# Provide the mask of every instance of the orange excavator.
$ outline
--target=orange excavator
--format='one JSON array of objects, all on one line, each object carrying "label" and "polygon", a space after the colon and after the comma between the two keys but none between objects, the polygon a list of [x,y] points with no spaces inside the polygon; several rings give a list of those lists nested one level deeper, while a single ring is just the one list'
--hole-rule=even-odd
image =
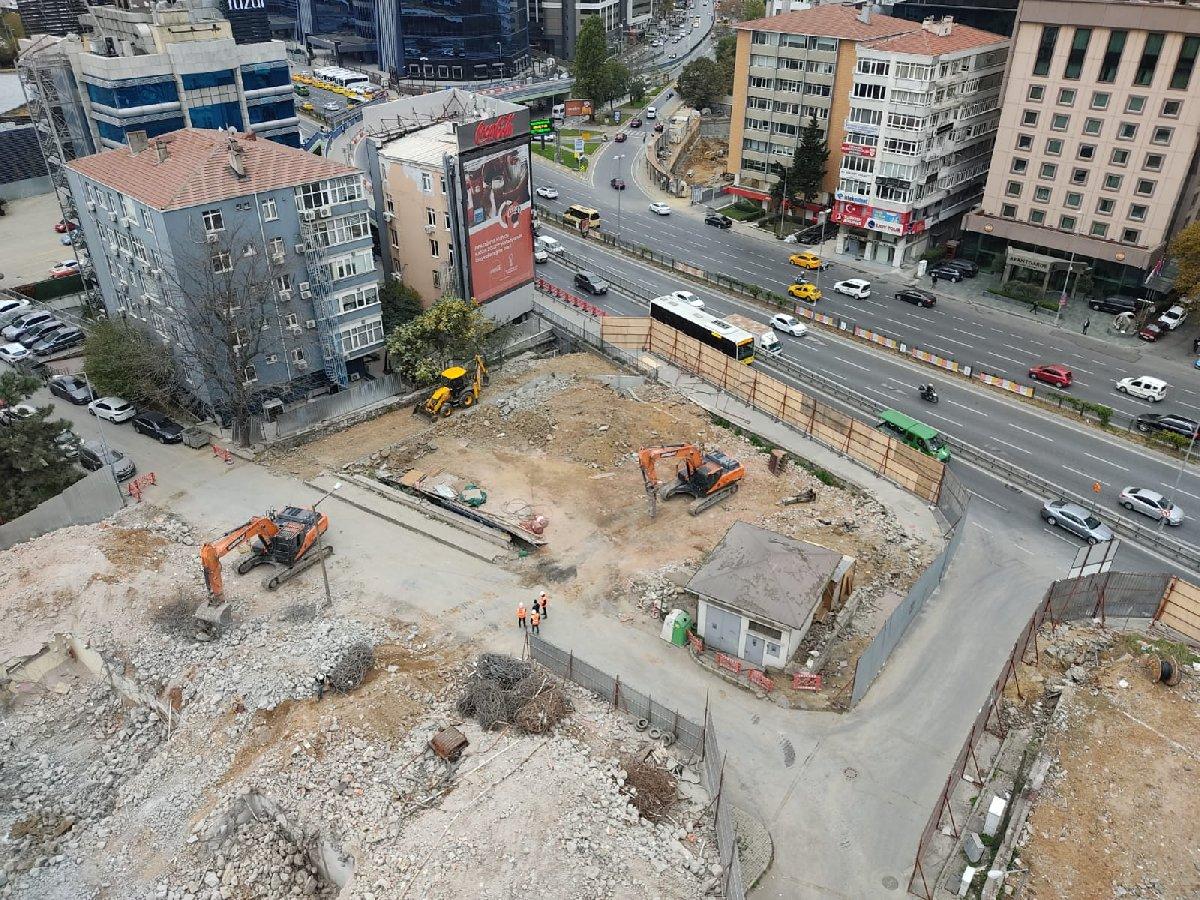
[{"label": "orange excavator", "polygon": [[331,555],[334,549],[329,545],[317,546],[319,537],[328,530],[329,516],[312,508],[288,506],[279,511],[269,510],[267,516],[256,516],[218,540],[202,545],[200,554],[208,595],[207,600],[196,610],[195,617],[207,626],[209,633],[217,632],[232,622],[231,612],[223,594],[222,557],[248,541],[251,547],[251,553],[237,564],[238,574],[245,574],[261,564],[272,564],[279,570],[262,582],[267,589],[272,590]]},{"label": "orange excavator", "polygon": [[[678,494],[687,494],[695,498],[689,509],[690,514],[694,516],[707,508],[725,500],[738,490],[746,471],[741,463],[718,450],[704,451],[694,444],[685,443],[674,445],[646,448],[639,451],[639,459],[652,519],[656,515],[658,499],[666,500]],[[675,478],[664,487],[659,480],[656,469],[657,462],[663,459],[677,460]]]}]

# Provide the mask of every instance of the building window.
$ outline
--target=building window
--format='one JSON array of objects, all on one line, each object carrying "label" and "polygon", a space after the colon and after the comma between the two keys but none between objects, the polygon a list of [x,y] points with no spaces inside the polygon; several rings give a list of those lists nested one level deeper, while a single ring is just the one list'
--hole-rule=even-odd
[{"label": "building window", "polygon": [[1140,86],[1148,86],[1152,83],[1164,40],[1163,33],[1153,32],[1147,34],[1142,53],[1135,75],[1134,84]]},{"label": "building window", "polygon": [[1039,102],[1044,98],[1045,88],[1043,85],[1037,84],[1033,84],[1028,87],[1027,100],[1031,102]]},{"label": "building window", "polygon": [[1057,174],[1057,165],[1052,163],[1043,163],[1040,168],[1039,177],[1046,180],[1053,180]]},{"label": "building window", "polygon": [[1024,110],[1022,118],[1022,125],[1028,127],[1036,127],[1038,121],[1039,115],[1036,110]]},{"label": "building window", "polygon": [[203,225],[206,233],[213,233],[223,230],[223,218],[221,210],[217,209],[209,209],[202,212]]},{"label": "building window", "polygon": [[291,280],[290,275],[285,273],[277,276],[273,279],[274,289],[278,295],[291,290]]},{"label": "building window", "polygon": [[439,175],[440,192],[443,196],[447,193],[446,184],[446,180],[444,175]]},{"label": "building window", "polygon": [[1052,116],[1051,125],[1051,129],[1057,131],[1065,131],[1068,129],[1070,120],[1068,115],[1064,114],[1056,114]]},{"label": "building window", "polygon": [[1092,109],[1099,110],[1104,110],[1108,108],[1111,96],[1108,92],[1093,92],[1090,105]]},{"label": "building window", "polygon": [[1182,42],[1180,52],[1170,80],[1170,89],[1184,90],[1188,88],[1197,56],[1200,51],[1200,36],[1186,36]]},{"label": "building window", "polygon": [[219,252],[212,255],[212,265],[214,273],[220,274],[232,271],[231,255],[227,252]]},{"label": "building window", "polygon": [[1131,204],[1128,213],[1128,219],[1135,221],[1144,221],[1147,215],[1148,207],[1141,204]]},{"label": "building window", "polygon": [[1022,184],[1017,181],[1010,181],[1006,183],[1005,195],[1011,197],[1020,197]]},{"label": "building window", "polygon": [[1123,166],[1127,165],[1129,158],[1129,151],[1124,149],[1114,149],[1112,152],[1110,161],[1112,165],[1119,166]]},{"label": "building window", "polygon": [[154,232],[152,221],[149,210],[143,208],[141,211],[141,217],[143,228],[150,233]]},{"label": "building window", "polygon": [[1156,182],[1148,179],[1139,179],[1136,184],[1135,193],[1140,196],[1152,196],[1155,190]]},{"label": "building window", "polygon": [[1110,32],[1105,54],[1102,59],[1097,81],[1101,83],[1114,83],[1128,34],[1125,30],[1114,30]]},{"label": "building window", "polygon": [[380,344],[384,338],[383,326],[380,318],[374,318],[370,320],[355,323],[341,331],[341,344],[343,353],[350,353]]},{"label": "building window", "polygon": [[1081,160],[1090,161],[1094,159],[1095,155],[1095,145],[1089,144],[1081,144],[1077,149],[1077,158]]},{"label": "building window", "polygon": [[302,348],[295,348],[290,352],[291,361],[294,363],[303,363],[305,360],[305,355]]},{"label": "building window", "polygon": [[1065,215],[1060,217],[1060,221],[1059,225],[1060,229],[1067,231],[1074,231],[1076,226],[1076,218],[1072,216],[1067,216]]},{"label": "building window", "polygon": [[1094,117],[1089,117],[1084,120],[1083,129],[1083,134],[1091,136],[1099,136],[1102,130],[1102,120]]},{"label": "building window", "polygon": [[243,380],[247,383],[252,383],[258,380],[257,372],[255,366],[252,364],[247,364],[243,369]]},{"label": "building window", "polygon": [[290,313],[283,317],[282,323],[286,328],[293,329],[297,328],[299,324],[298,316],[294,313]]},{"label": "building window", "polygon": [[277,258],[282,257],[285,253],[284,239],[281,237],[272,237],[269,241],[270,253],[273,258]]},{"label": "building window", "polygon": [[431,255],[434,258],[440,258],[440,248],[439,241],[434,239],[430,239],[429,244]]},{"label": "building window", "polygon": [[1064,77],[1069,80],[1078,80],[1081,74],[1086,53],[1090,40],[1091,28],[1076,28],[1074,34],[1064,71]]},{"label": "building window", "polygon": [[1033,145],[1033,139],[1032,135],[1024,134],[1019,134],[1017,138],[1016,149],[1022,151],[1027,151],[1032,149]]},{"label": "building window", "polygon": [[1059,90],[1057,103],[1060,105],[1067,106],[1072,106],[1075,102],[1077,94],[1076,90],[1063,88]]},{"label": "building window", "polygon": [[336,299],[339,305],[339,313],[345,313],[360,310],[379,303],[379,288],[375,285],[370,285],[339,295]]},{"label": "building window", "polygon": [[1140,232],[1135,229],[1127,228],[1122,231],[1122,242],[1130,244],[1139,244]]},{"label": "building window", "polygon": [[1014,157],[1011,162],[1011,172],[1014,174],[1025,174],[1028,169],[1028,160],[1024,158]]},{"label": "building window", "polygon": [[1091,236],[1101,238],[1105,238],[1107,235],[1109,227],[1108,223],[1102,222],[1093,222],[1090,231]]},{"label": "building window", "polygon": [[1110,215],[1113,213],[1115,206],[1115,200],[1108,198],[1100,198],[1097,203],[1097,213],[1103,215]]},{"label": "building window", "polygon": [[1046,155],[1056,156],[1060,156],[1063,148],[1063,142],[1059,139],[1047,139],[1045,147],[1045,151]]},{"label": "building window", "polygon": [[441,272],[437,269],[433,269],[431,272],[433,289],[441,289]]},{"label": "building window", "polygon": [[1015,218],[1017,213],[1017,206],[1010,204],[1003,204],[1001,208],[1001,216],[1010,219]]},{"label": "building window", "polygon": [[1044,77],[1048,75],[1059,31],[1058,26],[1043,26],[1035,59],[1033,74],[1039,77]]},{"label": "building window", "polygon": [[1125,112],[1129,114],[1139,114],[1144,110],[1146,97],[1139,95],[1132,95],[1127,98],[1125,108]]},{"label": "building window", "polygon": [[1031,209],[1028,217],[1030,224],[1043,225],[1045,221],[1045,211],[1041,209]]},{"label": "building window", "polygon": [[273,198],[268,198],[262,201],[261,205],[263,217],[265,221],[274,221],[278,219],[276,203]]},{"label": "building window", "polygon": [[1173,129],[1169,127],[1156,127],[1152,133],[1151,143],[1159,145],[1169,145],[1173,134]]},{"label": "building window", "polygon": [[426,212],[427,226],[436,227],[436,211],[432,208],[427,207]]},{"label": "building window", "polygon": [[1034,197],[1034,201],[1039,202],[1046,203],[1050,201],[1052,194],[1051,188],[1043,186],[1039,186],[1035,188]]},{"label": "building window", "polygon": [[421,172],[421,189],[423,193],[430,193],[432,190],[432,178],[429,173]]},{"label": "building window", "polygon": [[1163,154],[1153,153],[1148,153],[1145,157],[1143,169],[1150,171],[1160,171],[1162,167],[1164,159]]},{"label": "building window", "polygon": [[1166,100],[1163,104],[1161,112],[1161,116],[1165,118],[1178,118],[1181,111],[1182,101],[1176,100]]},{"label": "building window", "polygon": [[1064,206],[1071,209],[1077,209],[1081,208],[1082,202],[1082,194],[1077,192],[1068,192],[1065,197]]},{"label": "building window", "polygon": [[1135,140],[1138,129],[1137,123],[1121,122],[1118,128],[1118,132],[1117,136],[1119,140]]},{"label": "building window", "polygon": [[1110,191],[1119,191],[1123,181],[1123,176],[1109,173],[1104,177],[1103,188]]},{"label": "building window", "polygon": [[1083,185],[1087,182],[1089,173],[1087,169],[1079,168],[1073,168],[1071,175],[1071,183],[1075,185]]}]

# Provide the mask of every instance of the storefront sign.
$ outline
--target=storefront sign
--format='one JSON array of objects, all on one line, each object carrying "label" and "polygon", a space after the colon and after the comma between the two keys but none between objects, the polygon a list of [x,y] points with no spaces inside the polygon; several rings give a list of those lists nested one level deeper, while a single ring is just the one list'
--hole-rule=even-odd
[{"label": "storefront sign", "polygon": [[867,220],[866,228],[894,235],[900,235],[904,233],[904,220],[908,217],[908,213],[902,214],[892,211],[873,208],[870,212],[870,216]]},{"label": "storefront sign", "polygon": [[1006,265],[1024,268],[1032,271],[1044,273],[1048,272],[1056,265],[1063,265],[1064,261],[1050,256],[1014,249],[1009,246],[1006,250]]},{"label": "storefront sign", "polygon": [[841,150],[844,155],[872,158],[876,157],[877,147],[843,142],[841,145]]},{"label": "storefront sign", "polygon": [[530,117],[528,108],[491,118],[459,125],[456,130],[460,153],[476,148],[485,146],[519,136],[529,134]]},{"label": "storefront sign", "polygon": [[899,212],[873,207],[863,203],[853,203],[840,200],[835,203],[830,215],[831,221],[853,227],[862,228],[896,236],[922,233],[925,229],[925,220],[912,221],[910,212]]},{"label": "storefront sign", "polygon": [[838,201],[843,201],[847,203],[864,205],[869,202],[869,198],[864,196],[839,189],[835,191],[835,199]]}]

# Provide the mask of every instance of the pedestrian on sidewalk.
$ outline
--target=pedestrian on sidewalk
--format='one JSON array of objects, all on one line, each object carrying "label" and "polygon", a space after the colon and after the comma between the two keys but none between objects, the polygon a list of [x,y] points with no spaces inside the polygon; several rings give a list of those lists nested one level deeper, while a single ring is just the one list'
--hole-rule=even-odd
[{"label": "pedestrian on sidewalk", "polygon": [[541,592],[535,605],[536,605],[542,617],[548,617],[547,607],[548,603],[548,594],[544,591]]},{"label": "pedestrian on sidewalk", "polygon": [[938,280],[938,275],[935,273],[931,275],[932,283],[932,287],[936,287]]},{"label": "pedestrian on sidewalk", "polygon": [[526,619],[526,608],[522,600],[520,601],[517,608],[517,622],[519,627],[523,629],[527,628]]},{"label": "pedestrian on sidewalk", "polygon": [[1030,307],[1030,311],[1036,316],[1038,308],[1038,303],[1036,299],[1031,302]]},{"label": "pedestrian on sidewalk", "polygon": [[533,634],[539,634],[539,627],[541,619],[541,616],[535,608],[530,615],[530,629]]},{"label": "pedestrian on sidewalk", "polygon": [[1090,326],[1090,317],[1085,319],[1085,321],[1083,322],[1081,330],[1083,335],[1086,335]]}]

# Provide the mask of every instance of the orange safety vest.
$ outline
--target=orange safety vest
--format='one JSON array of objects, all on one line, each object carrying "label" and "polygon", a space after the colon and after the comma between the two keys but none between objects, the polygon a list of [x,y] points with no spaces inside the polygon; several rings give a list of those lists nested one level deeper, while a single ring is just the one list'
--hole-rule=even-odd
[{"label": "orange safety vest", "polygon": [[537,611],[533,611],[531,615],[531,624],[535,626],[539,625],[541,616]]},{"label": "orange safety vest", "polygon": [[517,615],[518,619],[524,619],[526,616],[526,609],[522,601],[518,606],[517,611]]},{"label": "orange safety vest", "polygon": [[541,606],[544,608],[548,605],[548,594],[542,593],[539,598]]}]

